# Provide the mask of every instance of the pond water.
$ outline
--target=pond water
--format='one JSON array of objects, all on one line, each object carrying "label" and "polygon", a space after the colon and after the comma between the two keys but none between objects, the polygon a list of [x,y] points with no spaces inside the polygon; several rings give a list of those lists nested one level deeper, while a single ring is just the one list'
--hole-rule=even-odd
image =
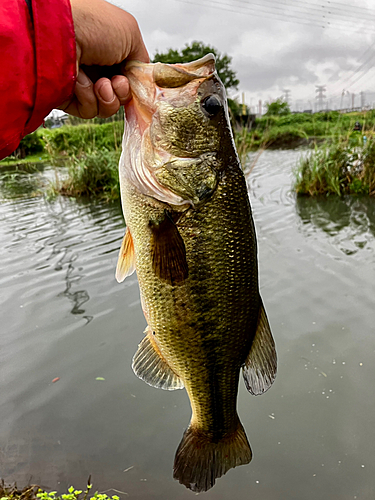
[{"label": "pond water", "polygon": [[[130,364],[145,327],[135,274],[119,285],[114,277],[118,251],[125,229],[119,204],[90,204],[62,198],[49,202],[40,197],[0,202],[0,323],[0,477],[22,486],[30,481],[63,493],[70,484],[83,489],[90,474],[96,490],[122,491],[121,498],[150,499],[188,499],[195,495],[172,479],[174,453],[191,416],[186,391],[162,391],[150,387],[133,375]],[[300,151],[265,151],[258,160],[248,180],[259,245],[261,291],[277,346],[280,366],[275,384],[263,397],[249,396],[241,379],[238,406],[254,455],[252,463],[229,471],[204,497],[208,499],[258,498],[263,500],[372,499],[375,495],[374,453],[375,441],[375,295],[375,200],[357,198],[313,200],[305,198],[297,200],[290,192],[292,170]]]}]

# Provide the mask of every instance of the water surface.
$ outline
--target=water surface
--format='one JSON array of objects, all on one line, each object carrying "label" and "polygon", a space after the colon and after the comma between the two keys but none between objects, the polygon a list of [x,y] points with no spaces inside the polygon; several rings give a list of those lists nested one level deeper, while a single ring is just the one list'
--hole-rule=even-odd
[{"label": "water surface", "polygon": [[[150,499],[188,499],[195,495],[172,479],[173,456],[191,416],[186,391],[161,391],[148,386],[133,375],[130,362],[145,329],[135,274],[120,285],[114,279],[117,254],[125,229],[119,204],[96,204],[60,198],[50,203],[39,197],[0,202],[0,322],[0,477],[23,486],[30,480],[63,493],[70,484],[83,489],[90,473],[96,490],[104,491],[112,487],[122,492],[121,498]],[[375,202],[364,198],[296,199],[290,191],[292,167],[300,153],[295,151],[266,151],[259,159],[248,180],[259,245],[261,291],[277,345],[280,372],[274,385],[263,397],[250,396],[240,382],[239,413],[255,455],[251,464],[229,471],[204,497],[208,499],[258,498],[263,500],[372,499],[375,495],[374,459],[375,433],[375,333],[374,328]]]}]

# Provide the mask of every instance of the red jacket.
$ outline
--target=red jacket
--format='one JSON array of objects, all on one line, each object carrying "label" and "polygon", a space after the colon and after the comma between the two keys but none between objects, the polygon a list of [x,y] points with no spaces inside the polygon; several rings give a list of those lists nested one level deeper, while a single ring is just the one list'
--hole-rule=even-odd
[{"label": "red jacket", "polygon": [[22,137],[36,129],[53,108],[58,107],[72,95],[74,89],[76,76],[76,49],[73,22],[69,0],[30,0],[33,8],[29,10],[26,0],[0,0],[0,159],[10,154],[17,148]]}]

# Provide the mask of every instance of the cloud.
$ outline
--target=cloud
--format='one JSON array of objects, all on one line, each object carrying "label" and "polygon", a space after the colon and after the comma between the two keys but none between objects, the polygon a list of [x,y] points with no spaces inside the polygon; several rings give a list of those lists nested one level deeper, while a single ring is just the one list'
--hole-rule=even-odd
[{"label": "cloud", "polygon": [[[345,3],[341,10],[336,7],[324,19],[321,14],[323,6],[319,4],[303,4],[294,0],[289,0],[290,5],[270,0],[264,2],[257,0],[253,3],[237,0],[208,0],[203,4],[197,0],[160,0],[156,3],[151,0],[117,0],[117,4],[123,6],[137,18],[151,56],[157,51],[165,51],[170,48],[180,49],[193,40],[201,41],[232,57],[232,66],[241,82],[239,89],[254,99],[265,98],[270,95],[280,95],[283,88],[289,88],[293,99],[315,99],[315,85],[327,85],[327,91],[337,91],[352,76],[371,54],[370,50],[364,55],[373,41],[370,13],[364,9],[371,6],[373,0],[366,0],[361,8],[354,8],[350,0],[341,0],[341,4]],[[375,56],[373,61],[369,60],[360,71],[363,75],[356,88],[363,85],[363,91],[373,85],[374,73],[368,69],[375,63]],[[326,23],[327,29],[317,26]],[[371,53],[375,54],[375,43]]]}]

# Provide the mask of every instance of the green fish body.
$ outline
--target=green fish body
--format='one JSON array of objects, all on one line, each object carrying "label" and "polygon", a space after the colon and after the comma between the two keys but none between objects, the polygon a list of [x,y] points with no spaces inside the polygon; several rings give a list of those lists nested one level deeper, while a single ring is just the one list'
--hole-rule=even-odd
[{"label": "green fish body", "polygon": [[120,173],[122,202],[127,229],[120,252],[116,276],[120,282],[136,268],[141,294],[142,307],[148,324],[143,339],[133,360],[133,369],[138,376],[152,386],[169,390],[185,388],[191,402],[192,418],[176,453],[173,476],[193,491],[205,491],[212,487],[216,479],[233,467],[250,462],[252,456],[249,444],[236,410],[239,375],[242,367],[247,389],[254,394],[261,394],[269,388],[276,376],[276,350],[259,293],[256,238],[246,184],[235,149],[229,123],[224,89],[215,71],[213,55],[209,55],[198,61],[179,65],[128,63],[127,73],[134,98],[128,108]]}]

